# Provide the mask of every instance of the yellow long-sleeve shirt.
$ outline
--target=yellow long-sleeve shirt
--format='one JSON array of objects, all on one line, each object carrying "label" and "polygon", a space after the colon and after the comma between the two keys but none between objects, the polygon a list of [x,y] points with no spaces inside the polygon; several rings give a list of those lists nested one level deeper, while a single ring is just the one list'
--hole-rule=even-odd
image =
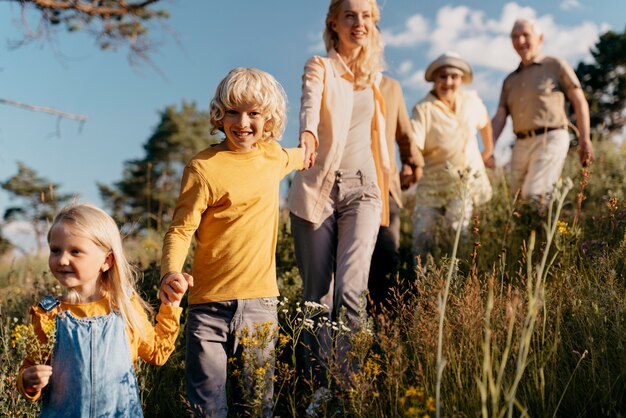
[{"label": "yellow long-sleeve shirt", "polygon": [[[182,308],[162,304],[156,317],[156,325],[152,324],[146,312],[135,296],[130,298],[141,319],[144,335],[138,333],[132,334],[127,330],[130,352],[134,365],[139,357],[150,364],[163,365],[174,350],[180,326],[180,319]],[[42,329],[42,323],[54,321],[57,314],[61,311],[68,311],[77,318],[84,318],[101,315],[108,315],[110,311],[110,305],[108,299],[104,298],[95,302],[74,304],[61,301],[60,308],[47,311],[36,305],[30,308],[31,318],[35,331],[39,336],[41,340],[45,342],[45,334]],[[23,387],[22,374],[25,369],[33,365],[29,359],[25,359],[20,368],[18,378],[18,391],[28,399],[35,401],[40,397],[41,392],[27,394]]]},{"label": "yellow long-sleeve shirt", "polygon": [[164,239],[161,272],[161,277],[170,272],[181,272],[192,240],[195,236],[196,244],[192,273],[194,277],[194,286],[190,288],[189,303],[196,304],[238,299],[246,299],[277,296],[275,254],[279,216],[280,180],[290,172],[303,167],[303,148],[284,149],[275,141],[260,141],[250,152],[233,152],[211,147],[201,152],[192,159],[185,168],[181,184],[181,189],[171,224]]}]

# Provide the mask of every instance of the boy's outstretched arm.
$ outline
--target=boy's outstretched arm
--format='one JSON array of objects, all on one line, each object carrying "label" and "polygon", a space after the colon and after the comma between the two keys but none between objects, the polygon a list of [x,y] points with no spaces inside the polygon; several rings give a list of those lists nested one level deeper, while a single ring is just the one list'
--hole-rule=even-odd
[{"label": "boy's outstretched arm", "polygon": [[162,303],[169,305],[178,307],[188,287],[193,287],[193,277],[186,273],[169,272],[162,280],[159,293],[159,297]]}]

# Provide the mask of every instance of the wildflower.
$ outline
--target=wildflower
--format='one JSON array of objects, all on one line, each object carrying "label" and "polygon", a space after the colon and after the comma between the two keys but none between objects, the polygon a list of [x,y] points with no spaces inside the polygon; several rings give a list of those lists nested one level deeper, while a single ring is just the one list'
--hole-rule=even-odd
[{"label": "wildflower", "polygon": [[557,223],[558,232],[562,235],[569,235],[571,232],[569,228],[568,229],[568,224],[567,222],[562,220],[558,220]]},{"label": "wildflower", "polygon": [[27,325],[19,324],[14,327],[11,336],[11,344],[12,348],[25,351],[28,359],[35,364],[46,364],[51,354],[54,347],[56,336],[56,324],[54,319],[42,320],[41,324],[43,335],[41,339],[37,334],[32,324]]},{"label": "wildflower", "polygon": [[430,396],[427,400],[426,405],[427,410],[430,411],[435,411],[436,409],[436,405],[435,400],[431,397]]},{"label": "wildflower", "polygon": [[410,386],[406,391],[405,395],[407,398],[414,397],[418,396],[418,391],[414,386]]},{"label": "wildflower", "polygon": [[11,347],[14,348],[18,345],[19,341],[22,340],[26,339],[26,336],[28,332],[28,327],[24,325],[20,324],[15,326],[11,334]]},{"label": "wildflower", "polygon": [[291,336],[284,334],[280,334],[279,339],[279,346],[284,346],[288,344],[291,340],[292,339]]}]

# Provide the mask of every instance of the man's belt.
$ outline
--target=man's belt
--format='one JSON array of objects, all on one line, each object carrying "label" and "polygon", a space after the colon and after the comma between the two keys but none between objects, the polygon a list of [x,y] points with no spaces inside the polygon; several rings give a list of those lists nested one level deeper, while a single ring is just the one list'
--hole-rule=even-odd
[{"label": "man's belt", "polygon": [[517,139],[525,139],[525,138],[537,136],[542,135],[550,131],[561,129],[565,129],[568,127],[562,126],[558,126],[560,127],[555,127],[539,128],[534,130],[522,132],[516,132],[515,135]]}]

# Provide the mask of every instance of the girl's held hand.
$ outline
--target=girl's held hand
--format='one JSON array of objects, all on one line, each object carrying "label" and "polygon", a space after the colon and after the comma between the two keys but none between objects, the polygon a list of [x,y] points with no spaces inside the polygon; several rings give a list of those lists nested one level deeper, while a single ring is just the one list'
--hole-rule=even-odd
[{"label": "girl's held hand", "polygon": [[316,143],[314,135],[310,131],[305,131],[300,134],[300,142],[299,146],[304,149],[304,169],[310,168],[314,166],[317,154],[316,149]]},{"label": "girl's held hand", "polygon": [[163,280],[160,288],[159,295],[161,302],[167,305],[178,307],[184,295],[188,288],[193,286],[193,277],[186,273],[168,273]]},{"label": "girl's held hand", "polygon": [[52,367],[48,365],[35,365],[24,369],[22,376],[24,389],[29,393],[36,393],[42,390],[49,383],[50,377],[52,374]]}]

